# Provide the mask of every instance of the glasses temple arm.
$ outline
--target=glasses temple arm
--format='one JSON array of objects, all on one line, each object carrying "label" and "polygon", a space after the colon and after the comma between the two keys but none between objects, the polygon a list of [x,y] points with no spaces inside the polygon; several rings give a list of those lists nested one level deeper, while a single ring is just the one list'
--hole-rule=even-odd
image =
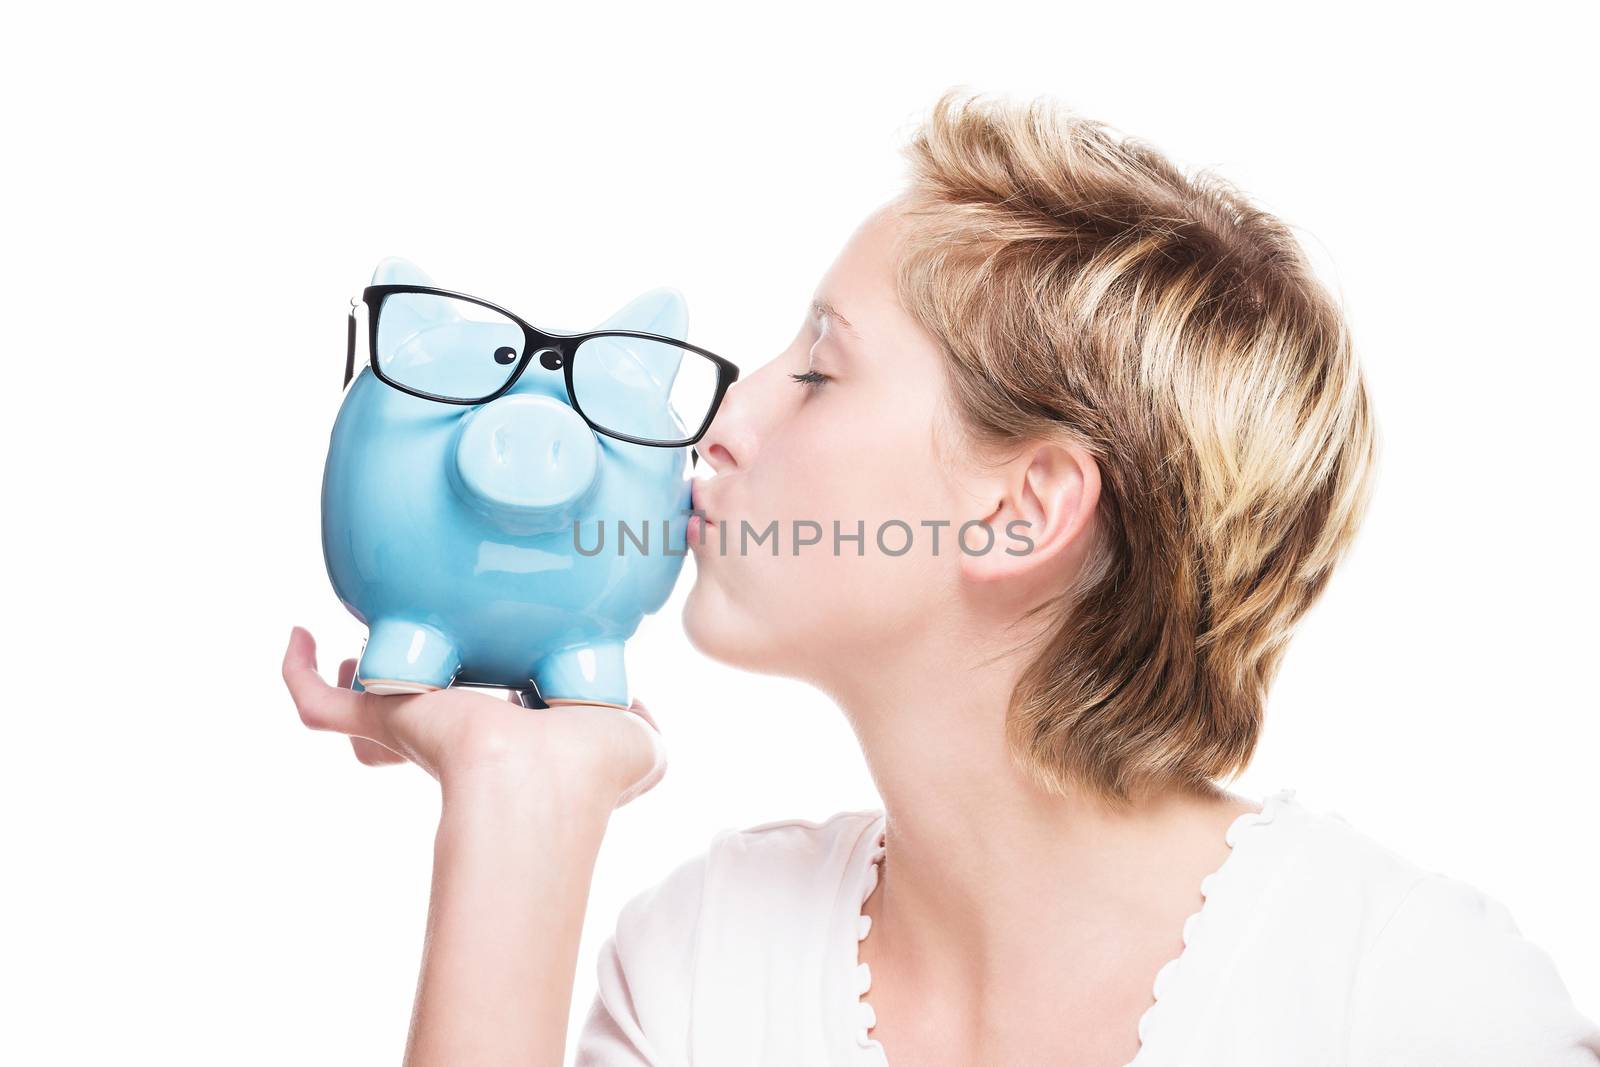
[{"label": "glasses temple arm", "polygon": [[348,386],[354,374],[357,331],[357,324],[356,311],[358,305],[356,301],[352,301],[348,316],[347,331],[347,349],[343,381],[341,389]]}]

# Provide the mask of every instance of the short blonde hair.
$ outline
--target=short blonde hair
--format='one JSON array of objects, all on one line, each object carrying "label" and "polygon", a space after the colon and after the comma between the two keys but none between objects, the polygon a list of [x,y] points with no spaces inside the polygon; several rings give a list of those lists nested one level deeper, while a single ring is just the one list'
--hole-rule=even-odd
[{"label": "short blonde hair", "polygon": [[1040,787],[1059,794],[1074,786],[1114,805],[1162,786],[1204,787],[1247,766],[1260,734],[1266,694],[1291,634],[1355,536],[1369,500],[1379,444],[1366,390],[1342,313],[1286,226],[1208,171],[1188,176],[1154,148],[1042,99],[1019,105],[950,89],[904,148],[912,170],[897,282],[902,306],[941,342],[959,429],[977,446],[1066,438],[1091,451],[1102,473],[1094,551],[1078,582],[1043,604],[1043,643],[1015,686],[1005,730],[1012,755]]}]

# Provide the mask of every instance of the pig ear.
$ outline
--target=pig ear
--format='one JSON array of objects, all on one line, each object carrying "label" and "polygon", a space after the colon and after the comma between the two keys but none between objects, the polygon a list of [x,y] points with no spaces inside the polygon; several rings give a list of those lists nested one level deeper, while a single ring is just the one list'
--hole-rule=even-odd
[{"label": "pig ear", "polygon": [[682,293],[673,287],[658,287],[637,297],[608,318],[597,329],[619,329],[649,332],[684,340],[687,334],[687,305]]},{"label": "pig ear", "polygon": [[[459,320],[460,316],[450,300],[426,294],[392,294],[384,304],[382,332],[393,335],[397,339],[409,338],[429,326]],[[372,285],[395,284],[434,286],[432,280],[414,264],[400,257],[388,257],[380,262],[374,272]]]},{"label": "pig ear", "polygon": [[371,284],[375,285],[388,284],[408,284],[434,286],[433,281],[417,266],[404,258],[391,256],[382,260],[374,271]]},{"label": "pig ear", "polygon": [[[616,338],[597,343],[593,349],[586,348],[584,357],[597,371],[601,370],[614,388],[668,397],[681,364],[682,351],[674,346],[651,342]],[[670,287],[660,287],[636,297],[594,329],[639,331],[685,340],[687,329],[687,307],[682,292]]]}]

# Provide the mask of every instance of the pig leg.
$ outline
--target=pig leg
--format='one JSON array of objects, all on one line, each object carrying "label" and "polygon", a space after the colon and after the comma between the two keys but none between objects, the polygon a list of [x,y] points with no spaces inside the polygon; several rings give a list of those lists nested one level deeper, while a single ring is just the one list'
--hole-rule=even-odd
[{"label": "pig leg", "polygon": [[381,694],[417,693],[444,688],[450,685],[461,668],[460,655],[454,644],[433,626],[397,619],[378,619],[371,625],[369,637],[356,669],[356,681],[366,691]]},{"label": "pig leg", "polygon": [[532,671],[533,678],[547,705],[579,702],[628,707],[629,699],[621,641],[569,647],[550,654],[539,661]]}]

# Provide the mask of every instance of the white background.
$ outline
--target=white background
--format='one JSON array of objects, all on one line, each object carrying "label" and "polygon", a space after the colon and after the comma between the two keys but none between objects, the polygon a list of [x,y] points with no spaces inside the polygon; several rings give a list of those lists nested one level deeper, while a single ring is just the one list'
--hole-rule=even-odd
[{"label": "white background", "polygon": [[[817,280],[857,221],[901,186],[900,141],[942,88],[955,84],[1022,97],[1045,93],[1157,144],[1189,167],[1215,167],[1296,226],[1350,309],[1386,440],[1379,491],[1358,548],[1294,643],[1274,694],[1259,758],[1233,788],[1256,797],[1286,784],[1426,867],[1463,877],[1508,904],[1526,934],[1549,951],[1581,1008],[1600,1013],[1600,918],[1597,914],[1594,482],[1594,92],[1581,5],[1518,4],[1514,22],[1448,7],[986,4],[890,7],[330,5],[23,7],[0,36],[4,163],[6,667],[1,1061],[19,1064],[118,1062],[388,1064],[400,1060],[418,964],[438,795],[416,768],[363,768],[340,737],[304,731],[277,676],[290,624],[312,628],[327,672],[363,635],[329,589],[317,535],[319,481],[342,368],[345,306],[384,255],[411,257],[443,285],[493,298],[552,328],[585,329],[655,285],[678,286],[690,301],[690,339],[753,369],[787,344]],[[842,716],[816,692],[698,659],[680,633],[689,574],[628,647],[633,684],[661,722],[674,760],[661,786],[617,815],[598,860],[568,1042],[593,995],[593,956],[623,903],[727,827],[878,803]]]}]

